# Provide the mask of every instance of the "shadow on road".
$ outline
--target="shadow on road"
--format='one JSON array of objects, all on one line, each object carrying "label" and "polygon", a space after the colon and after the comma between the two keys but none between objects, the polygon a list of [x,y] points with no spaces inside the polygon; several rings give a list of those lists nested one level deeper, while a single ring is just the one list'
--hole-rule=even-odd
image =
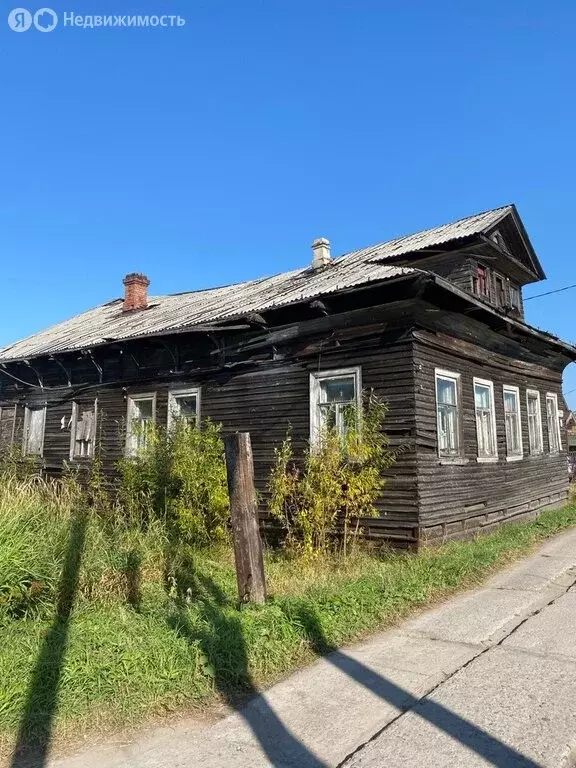
[{"label": "shadow on road", "polygon": [[45,637],[32,674],[23,715],[21,719],[16,743],[11,763],[11,768],[43,768],[46,764],[54,718],[56,713],[59,688],[67,648],[70,620],[77,590],[87,526],[87,514],[78,512],[71,520],[67,548],[58,590],[55,618]]},{"label": "shadow on road", "polygon": [[[420,700],[408,691],[370,669],[357,660],[330,645],[326,639],[317,616],[305,607],[301,607],[297,615],[299,622],[304,629],[314,651],[358,683],[401,711],[411,710],[417,715],[479,755],[491,764],[500,768],[540,768],[539,764],[504,743],[473,723],[461,717],[451,710],[428,698]],[[429,754],[423,762],[434,765]]]},{"label": "shadow on road", "polygon": [[[200,643],[200,647],[212,666],[215,686],[229,706],[237,710],[250,728],[272,765],[299,768],[329,768],[297,739],[283,723],[258,690],[252,679],[248,669],[248,655],[239,617],[234,615],[235,609],[218,585],[205,576],[198,576],[194,591],[201,613],[201,626],[206,628],[191,627],[186,608],[183,604],[171,621],[172,629],[192,644]],[[244,706],[239,705],[238,690],[253,698]],[[226,664],[222,662],[224,647],[231,655]]]}]

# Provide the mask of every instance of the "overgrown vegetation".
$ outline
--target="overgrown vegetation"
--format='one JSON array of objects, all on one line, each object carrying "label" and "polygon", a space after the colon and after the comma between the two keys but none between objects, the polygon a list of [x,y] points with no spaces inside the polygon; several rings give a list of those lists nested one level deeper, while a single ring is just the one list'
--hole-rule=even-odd
[{"label": "overgrown vegetation", "polygon": [[[41,738],[47,727],[45,713],[57,704],[56,731],[63,739],[86,728],[117,726],[190,706],[206,705],[264,684],[310,660],[317,650],[344,643],[397,621],[415,607],[481,580],[495,567],[529,550],[538,541],[576,522],[576,508],[544,513],[538,522],[505,528],[493,535],[465,543],[456,543],[414,555],[357,551],[345,559],[329,550],[312,557],[267,552],[265,561],[271,599],[265,606],[238,606],[231,547],[222,545],[196,550],[184,546],[166,569],[169,535],[161,520],[151,517],[143,528],[88,511],[72,482],[8,481],[4,477],[0,486],[0,681],[0,741],[8,750],[24,716],[26,738]],[[74,610],[63,635],[61,612],[63,592],[75,583]],[[83,535],[78,537],[78,518],[84,521]],[[70,573],[70,564],[78,563],[78,574]]]},{"label": "overgrown vegetation", "polygon": [[269,506],[271,512],[284,526],[289,546],[293,548],[301,547],[307,556],[326,551],[333,542],[334,533],[339,529],[342,535],[343,553],[347,553],[349,540],[358,538],[360,518],[376,517],[379,513],[375,505],[384,488],[385,480],[382,473],[395,462],[395,453],[389,449],[384,423],[387,405],[371,393],[365,395],[362,412],[358,414],[351,408],[346,415],[347,427],[342,435],[328,423],[322,429],[316,446],[309,446],[302,462],[298,463],[293,454],[290,432],[280,448],[276,449],[276,461],[271,474],[269,486],[270,495]]},{"label": "overgrown vegetation", "polygon": [[201,547],[218,543],[226,539],[229,508],[223,445],[220,426],[206,419],[201,430],[181,419],[171,430],[165,430],[148,424],[146,446],[137,455],[120,461],[121,481],[119,492],[119,506],[126,519],[143,527],[153,519],[164,521],[171,538],[189,546]]},{"label": "overgrown vegetation", "polygon": [[202,431],[182,424],[171,434],[150,433],[147,449],[138,457],[121,463],[122,479],[118,497],[104,483],[98,458],[83,490],[71,473],[56,482],[39,479],[35,465],[12,453],[0,469],[0,753],[12,748],[17,731],[26,743],[45,740],[54,733],[63,739],[85,730],[120,726],[188,707],[204,706],[254,690],[310,660],[313,655],[396,622],[412,609],[481,580],[496,567],[524,553],[540,540],[576,523],[576,507],[544,513],[538,522],[509,527],[477,541],[455,543],[414,555],[349,548],[346,556],[329,542],[337,524],[355,532],[354,520],[374,514],[374,501],[382,489],[381,471],[393,461],[382,427],[385,406],[373,399],[362,414],[363,441],[352,427],[342,442],[327,432],[317,453],[310,452],[298,469],[288,439],[279,450],[271,485],[273,510],[284,523],[291,542],[290,551],[266,552],[265,563],[270,597],[265,606],[238,605],[233,557],[226,533],[228,510],[221,436],[218,426],[208,423]]}]

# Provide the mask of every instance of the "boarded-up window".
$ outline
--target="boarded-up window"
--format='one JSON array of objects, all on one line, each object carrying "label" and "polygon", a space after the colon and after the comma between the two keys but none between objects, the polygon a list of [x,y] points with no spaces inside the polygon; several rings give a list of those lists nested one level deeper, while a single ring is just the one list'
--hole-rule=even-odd
[{"label": "boarded-up window", "polygon": [[0,449],[8,447],[12,445],[14,437],[16,406],[2,406],[0,409]]},{"label": "boarded-up window", "polygon": [[522,458],[523,454],[522,437],[520,414],[520,403],[519,388],[505,385],[503,390],[505,419],[507,458]]},{"label": "boarded-up window", "polygon": [[559,420],[557,394],[547,393],[546,397],[547,417],[547,421],[549,440],[549,449],[550,453],[558,453],[561,449],[560,424]]},{"label": "boarded-up window", "polygon": [[435,374],[436,384],[437,418],[438,450],[440,456],[458,456],[460,452],[460,437],[459,374],[436,370]]},{"label": "boarded-up window", "polygon": [[94,454],[94,447],[96,431],[96,402],[85,404],[74,402],[73,406],[71,426],[71,458],[91,458]]},{"label": "boarded-up window", "polygon": [[543,452],[543,445],[542,424],[540,400],[540,395],[538,391],[534,390],[527,390],[527,401],[528,423],[530,454],[538,454]]},{"label": "boarded-up window", "polygon": [[478,455],[478,460],[497,460],[496,423],[495,417],[493,383],[489,381],[474,379],[475,408]]},{"label": "boarded-up window", "polygon": [[35,407],[31,406],[25,408],[24,430],[23,449],[25,454],[32,455],[42,456],[44,440],[44,433],[46,413],[46,407]]}]

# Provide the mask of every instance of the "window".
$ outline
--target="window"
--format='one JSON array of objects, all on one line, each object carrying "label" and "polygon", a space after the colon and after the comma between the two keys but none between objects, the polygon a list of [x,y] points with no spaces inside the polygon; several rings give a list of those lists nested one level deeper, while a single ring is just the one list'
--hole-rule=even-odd
[{"label": "window", "polygon": [[334,429],[343,437],[349,428],[356,425],[361,405],[361,376],[359,367],[355,368],[313,373],[310,377],[310,396],[311,400],[310,429],[311,443],[317,442],[323,431],[327,429]]},{"label": "window", "polygon": [[0,408],[0,448],[8,446],[13,444],[15,427],[16,407],[14,406],[4,406]]},{"label": "window", "polygon": [[523,454],[521,420],[520,411],[520,397],[518,387],[504,386],[503,390],[506,438],[507,459],[521,459]]},{"label": "window", "polygon": [[199,426],[200,412],[200,390],[197,388],[173,391],[169,392],[168,409],[168,428],[177,420],[181,419],[195,426]]},{"label": "window", "polygon": [[506,304],[505,287],[503,277],[495,276],[496,300],[498,306],[502,307]]},{"label": "window", "polygon": [[549,443],[549,449],[550,453],[559,453],[561,449],[561,444],[560,425],[558,409],[558,402],[557,395],[552,393],[546,393],[546,400],[547,420]]},{"label": "window", "polygon": [[46,416],[46,407],[29,407],[25,407],[23,449],[25,454],[32,455],[42,456],[43,452],[45,422]]},{"label": "window", "polygon": [[527,390],[528,431],[529,435],[530,454],[539,454],[543,452],[543,446],[542,423],[541,414],[540,395],[538,391],[534,390]]},{"label": "window", "polygon": [[457,456],[461,454],[459,399],[460,375],[443,371],[435,370],[436,390],[437,416],[438,452],[440,457]]},{"label": "window", "polygon": [[519,288],[515,285],[509,282],[509,294],[510,306],[515,309],[520,309],[520,292]]},{"label": "window", "polygon": [[135,395],[128,398],[128,403],[127,454],[134,455],[145,449],[148,444],[150,432],[155,421],[156,399],[155,393],[149,394]]},{"label": "window", "polygon": [[96,416],[97,404],[95,400],[94,402],[86,404],[82,404],[74,402],[72,408],[71,433],[70,459],[84,458],[92,458],[94,454],[94,447],[96,431]]},{"label": "window", "polygon": [[501,249],[508,250],[504,239],[500,231],[496,230],[491,234],[491,238]]},{"label": "window", "polygon": [[479,295],[484,296],[488,296],[488,287],[487,272],[486,268],[482,266],[478,266],[476,272],[474,280],[474,292]]},{"label": "window", "polygon": [[496,461],[498,457],[497,451],[496,430],[495,410],[494,405],[494,391],[492,382],[474,378],[474,384],[475,406],[478,452],[478,461]]}]

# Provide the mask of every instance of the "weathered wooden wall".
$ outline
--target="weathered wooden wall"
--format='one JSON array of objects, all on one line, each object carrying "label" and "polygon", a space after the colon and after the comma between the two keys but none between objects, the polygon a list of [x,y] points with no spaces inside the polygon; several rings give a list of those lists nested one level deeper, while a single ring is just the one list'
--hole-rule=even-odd
[{"label": "weathered wooden wall", "polygon": [[[421,536],[424,541],[441,540],[472,535],[481,530],[489,530],[503,521],[531,518],[540,510],[551,505],[558,505],[566,499],[568,484],[565,435],[562,435],[562,452],[553,456],[549,452],[545,393],[557,393],[561,404],[562,373],[485,350],[479,346],[439,333],[415,331],[414,358],[415,374],[418,474],[418,496]],[[462,410],[465,465],[443,464],[437,453],[435,373],[436,367],[461,374]],[[491,380],[494,384],[498,453],[498,463],[478,463],[473,382],[474,377]],[[506,461],[503,385],[519,386],[524,458],[518,461]],[[526,395],[526,388],[540,390],[544,444],[544,454],[531,456],[529,452]]]},{"label": "weathered wooden wall", "polygon": [[[97,442],[105,471],[113,477],[119,459],[124,455],[127,399],[132,394],[156,392],[157,423],[166,425],[169,389],[185,386],[201,386],[201,414],[223,424],[224,432],[247,431],[251,434],[257,486],[262,495],[262,513],[265,518],[265,493],[275,447],[280,445],[290,425],[296,452],[301,455],[310,436],[310,372],[361,366],[363,388],[372,390],[390,403],[386,427],[393,448],[403,448],[379,503],[380,517],[362,522],[368,536],[391,539],[403,545],[416,545],[419,539],[436,541],[488,529],[500,521],[534,515],[537,510],[563,500],[567,492],[566,454],[528,456],[525,388],[540,390],[545,448],[547,444],[545,392],[561,393],[562,355],[552,346],[534,338],[508,335],[498,317],[481,322],[456,310],[458,300],[450,296],[451,309],[440,304],[440,292],[406,302],[383,296],[377,288],[362,295],[367,306],[359,309],[357,295],[332,300],[330,316],[304,317],[301,321],[277,327],[225,335],[216,340],[197,334],[184,334],[173,339],[142,341],[99,350],[97,365],[78,353],[65,360],[72,386],[67,385],[65,373],[52,361],[35,362],[46,389],[28,388],[0,376],[0,444],[11,440],[21,445],[25,402],[48,403],[43,458],[47,472],[57,473],[69,458],[70,433],[66,426],[72,413],[72,401],[89,404],[98,398]],[[437,366],[462,375],[466,466],[441,466],[437,453],[435,387],[434,370]],[[496,464],[477,464],[472,378],[476,375],[494,381],[500,461]],[[525,459],[506,463],[502,384],[520,386]],[[31,372],[24,364],[11,370],[33,382]],[[99,365],[108,384],[99,385]]]}]

